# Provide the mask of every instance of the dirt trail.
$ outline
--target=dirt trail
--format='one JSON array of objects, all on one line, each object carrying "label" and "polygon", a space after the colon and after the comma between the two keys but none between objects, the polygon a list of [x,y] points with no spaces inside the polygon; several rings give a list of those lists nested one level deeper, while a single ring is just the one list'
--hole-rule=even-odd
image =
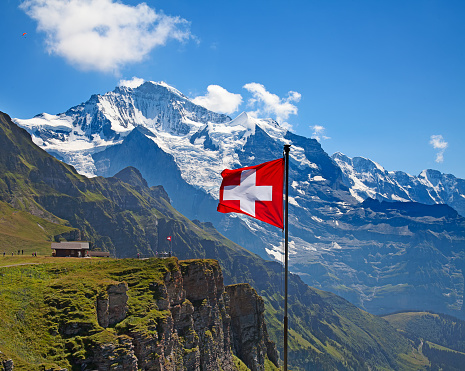
[{"label": "dirt trail", "polygon": [[11,267],[16,266],[31,265],[42,264],[40,263],[17,263],[19,264],[14,264],[10,265],[0,266],[0,268]]}]

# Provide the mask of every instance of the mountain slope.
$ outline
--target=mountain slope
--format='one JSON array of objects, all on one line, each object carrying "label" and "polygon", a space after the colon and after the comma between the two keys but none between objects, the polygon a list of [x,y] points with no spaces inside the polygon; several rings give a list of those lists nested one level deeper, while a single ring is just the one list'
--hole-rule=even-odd
[{"label": "mountain slope", "polygon": [[406,333],[410,336],[429,341],[437,344],[460,352],[465,353],[465,322],[453,317],[440,314],[425,312],[404,312],[383,316],[383,318],[396,328]]},{"label": "mountain slope", "polygon": [[[51,215],[68,216],[71,226],[80,228],[96,247],[110,249],[117,257],[134,256],[135,252],[152,253],[155,247],[159,252],[168,247],[166,236],[171,235],[173,252],[180,258],[216,258],[221,264],[226,283],[249,282],[265,297],[268,326],[273,338],[278,340],[282,331],[282,266],[275,262],[265,261],[223,237],[209,223],[191,222],[172,208],[167,195],[161,187],[148,187],[136,169],[128,168],[119,173],[117,177],[105,179],[100,177],[89,179],[77,175],[74,170],[48,155],[30,143],[26,132],[16,128],[6,115],[0,113],[0,137],[7,137],[6,132],[18,130],[20,146],[14,139],[3,143],[16,151],[11,153],[11,159],[17,160],[2,161],[2,166],[10,171],[9,163],[21,159],[40,171],[44,160],[34,161],[41,154],[51,168],[48,172],[64,176],[51,178],[46,182],[27,178],[28,173],[16,174],[17,178],[24,187],[33,192],[29,198]],[[333,294],[310,288],[294,275],[290,275],[290,309],[291,337],[290,362],[293,369],[346,369],[391,368],[415,369],[419,366],[411,355],[414,350],[409,341],[401,336],[383,320],[360,310],[345,300]],[[27,145],[28,150],[23,153],[21,149]],[[120,241],[127,236],[132,236],[126,241]],[[154,239],[147,242],[147,236]],[[280,342],[277,347],[282,349]]]},{"label": "mountain slope", "polygon": [[434,313],[422,312],[403,312],[382,317],[388,321],[388,322],[415,342],[423,352],[429,359],[432,369],[457,370],[462,369],[465,359],[465,322],[453,317]]},{"label": "mountain slope", "polygon": [[61,224],[52,223],[46,220],[23,211],[15,209],[5,202],[0,201],[0,245],[1,247],[0,254],[5,253],[6,256],[17,255],[19,250],[21,255],[31,255],[32,253],[45,254],[50,254],[50,241],[61,238],[76,239],[80,237],[80,231],[69,226]]}]

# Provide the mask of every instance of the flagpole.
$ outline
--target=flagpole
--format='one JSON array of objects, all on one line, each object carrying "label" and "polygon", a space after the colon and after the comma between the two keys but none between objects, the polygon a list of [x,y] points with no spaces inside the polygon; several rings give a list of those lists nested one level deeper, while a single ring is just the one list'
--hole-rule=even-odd
[{"label": "flagpole", "polygon": [[285,181],[285,242],[285,288],[284,311],[284,371],[287,371],[288,367],[288,194],[289,172],[289,159],[290,145],[284,145],[285,167],[286,167],[285,172],[286,176]]}]

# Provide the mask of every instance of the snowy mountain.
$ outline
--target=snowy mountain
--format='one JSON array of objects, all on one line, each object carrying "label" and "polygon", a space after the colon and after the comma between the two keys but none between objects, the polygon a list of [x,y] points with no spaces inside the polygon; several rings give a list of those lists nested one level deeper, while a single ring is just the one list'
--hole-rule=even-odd
[{"label": "snowy mountain", "polygon": [[[455,314],[462,310],[464,287],[463,270],[465,259],[460,253],[465,242],[465,220],[446,205],[425,205],[409,202],[392,202],[388,204],[370,199],[360,203],[368,195],[385,194],[388,200],[412,200],[413,191],[404,195],[397,189],[408,188],[398,175],[395,183],[379,165],[367,160],[356,167],[350,161],[342,162],[343,154],[333,159],[326,154],[316,140],[300,136],[286,130],[270,119],[257,119],[244,112],[233,119],[196,105],[180,92],[164,83],[147,82],[136,88],[119,87],[105,95],[94,95],[89,100],[58,115],[42,114],[28,120],[14,120],[28,131],[37,145],[73,166],[80,172],[90,176],[111,176],[128,166],[135,166],[150,185],[163,185],[171,199],[174,207],[189,218],[212,222],[221,233],[235,242],[264,257],[282,261],[282,232],[278,229],[242,215],[217,213],[216,208],[222,170],[253,165],[282,156],[283,144],[291,144],[290,185],[290,268],[312,286],[335,292],[374,314],[405,309],[426,309]],[[380,191],[374,191],[376,183]]]},{"label": "snowy mountain", "polygon": [[168,142],[173,142],[174,147],[179,143],[178,138],[185,138],[191,135],[201,127],[209,122],[225,123],[231,120],[228,116],[212,112],[200,106],[194,104],[180,92],[164,83],[155,83],[147,82],[135,89],[123,86],[103,95],[94,95],[86,102],[72,108],[64,113],[56,115],[40,114],[29,120],[14,120],[17,124],[30,132],[35,143],[66,162],[72,165],[81,173],[90,176],[97,175],[91,156],[92,153],[98,152],[109,146],[119,143],[136,127],[144,127],[154,132],[163,134]]},{"label": "snowy mountain", "polygon": [[[16,123],[31,134],[34,142],[50,153],[72,165],[81,173],[88,176],[111,175],[122,169],[111,168],[111,162],[102,158],[104,150],[123,143],[135,127],[162,152],[171,156],[182,177],[186,183],[209,194],[217,200],[221,179],[220,174],[223,169],[252,165],[282,156],[283,143],[294,143],[291,154],[292,161],[296,166],[293,187],[301,189],[296,198],[301,198],[310,184],[328,186],[337,189],[344,186],[341,181],[342,174],[335,164],[321,148],[317,141],[301,137],[286,131],[273,120],[253,118],[244,112],[233,120],[227,116],[215,113],[193,103],[180,92],[164,83],[146,82],[137,88],[119,87],[104,95],[93,95],[89,100],[58,115],[42,114],[28,120],[15,119]],[[148,157],[140,152],[141,158]],[[350,202],[355,202],[350,196]]]},{"label": "snowy mountain", "polygon": [[457,178],[450,174],[443,174],[436,170],[424,170],[417,176],[413,176],[401,171],[388,171],[374,161],[360,157],[349,158],[341,153],[336,153],[331,157],[339,166],[343,173],[343,182],[350,188],[350,192],[357,200],[362,201],[369,197],[382,201],[412,201],[430,205],[437,204],[446,204],[457,210],[461,215],[465,216],[465,180]]}]

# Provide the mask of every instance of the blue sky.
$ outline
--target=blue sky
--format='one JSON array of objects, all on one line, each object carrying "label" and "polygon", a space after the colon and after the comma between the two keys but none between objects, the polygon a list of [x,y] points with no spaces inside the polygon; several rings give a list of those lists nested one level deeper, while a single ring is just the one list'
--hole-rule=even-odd
[{"label": "blue sky", "polygon": [[235,117],[242,111],[253,111],[260,117],[273,117],[300,135],[318,137],[324,150],[330,154],[339,151],[351,157],[362,156],[374,160],[389,170],[401,170],[417,176],[422,169],[431,168],[465,179],[465,21],[465,1],[407,0],[383,0],[223,1],[166,0],[141,2],[130,0],[0,0],[0,7],[0,110],[16,118],[29,118],[41,112],[56,114],[87,100],[92,94],[109,92],[123,80],[138,78],[155,81],[164,81],[205,105]]}]

